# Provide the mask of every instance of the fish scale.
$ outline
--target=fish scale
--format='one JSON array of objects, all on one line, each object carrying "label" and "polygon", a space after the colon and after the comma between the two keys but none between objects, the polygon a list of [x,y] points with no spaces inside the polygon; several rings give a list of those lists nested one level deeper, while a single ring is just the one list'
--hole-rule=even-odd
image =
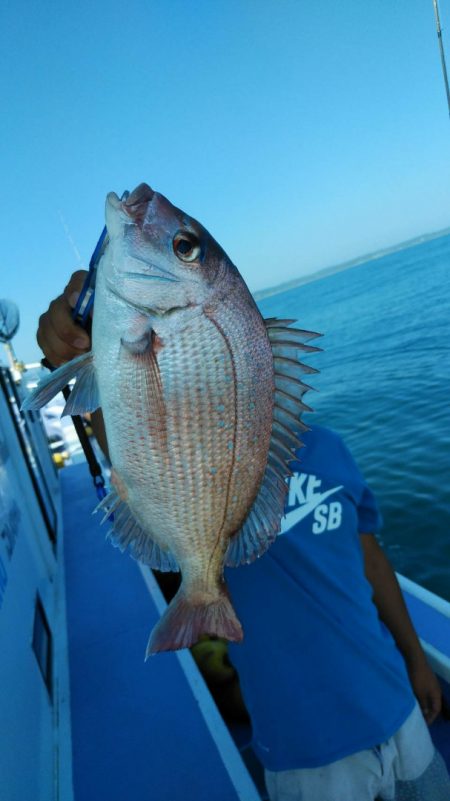
[{"label": "fish scale", "polygon": [[[221,378],[223,348],[219,337],[212,338],[208,321],[201,319],[196,326],[194,350],[192,341],[194,333],[189,329],[174,336],[173,349],[170,342],[161,352],[160,367],[163,386],[165,386],[166,365],[172,375],[169,381],[167,426],[170,432],[171,450],[182,468],[174,473],[176,527],[186,532],[183,542],[191,537],[193,545],[209,534],[212,522],[223,515],[226,477],[233,457],[226,446],[225,429],[218,426],[220,412],[215,409],[219,404],[214,402],[211,391],[216,392]],[[234,410],[228,396],[222,399],[225,409],[224,413],[229,424],[234,426]]]},{"label": "fish scale", "polygon": [[115,517],[109,535],[114,545],[158,570],[181,570],[183,583],[151,635],[146,654],[191,646],[204,632],[238,641],[243,633],[228,596],[223,577],[224,564],[237,566],[261,556],[279,532],[287,486],[288,466],[305,425],[298,418],[307,407],[301,400],[307,389],[301,374],[315,371],[299,361],[299,352],[316,350],[303,341],[316,335],[290,327],[293,321],[263,320],[240,274],[217,243],[200,224],[170,204],[168,200],[143,184],[122,202],[111,192],[106,202],[107,245],[98,266],[91,352],[59,368],[28,397],[27,408],[39,408],[73,376],[77,380],[65,411],[78,414],[102,408],[113,471],[113,489],[100,506],[106,520],[113,509]]}]

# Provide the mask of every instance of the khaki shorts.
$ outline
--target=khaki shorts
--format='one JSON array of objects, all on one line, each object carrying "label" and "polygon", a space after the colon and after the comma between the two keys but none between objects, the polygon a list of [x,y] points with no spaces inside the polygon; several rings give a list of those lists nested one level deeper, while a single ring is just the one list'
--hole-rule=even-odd
[{"label": "khaki shorts", "polygon": [[277,772],[265,771],[266,784],[270,801],[376,801],[450,801],[450,781],[444,761],[434,747],[420,708],[417,704],[412,713],[393,737],[376,748],[362,751],[340,760],[319,768]]}]

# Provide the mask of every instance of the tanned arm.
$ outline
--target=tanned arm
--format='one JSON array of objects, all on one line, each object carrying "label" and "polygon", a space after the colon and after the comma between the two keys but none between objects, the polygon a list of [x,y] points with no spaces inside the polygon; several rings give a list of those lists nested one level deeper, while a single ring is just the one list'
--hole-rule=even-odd
[{"label": "tanned arm", "polygon": [[380,618],[390,631],[405,660],[411,683],[427,723],[431,724],[441,711],[442,701],[442,694],[439,682],[430,667],[412,623],[396,576],[386,556],[373,534],[363,533],[361,537],[366,576],[373,588],[373,600],[378,610]]}]

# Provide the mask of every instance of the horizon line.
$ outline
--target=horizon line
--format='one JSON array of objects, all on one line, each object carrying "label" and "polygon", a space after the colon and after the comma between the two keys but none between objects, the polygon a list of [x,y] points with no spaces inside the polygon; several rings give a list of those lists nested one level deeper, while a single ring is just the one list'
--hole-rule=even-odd
[{"label": "horizon line", "polygon": [[418,244],[438,238],[450,234],[450,226],[433,232],[425,233],[386,247],[353,258],[327,267],[321,268],[310,273],[255,291],[251,293],[255,300],[260,300],[273,295],[278,294],[306,283],[309,283],[335,273],[358,266],[369,261],[374,260]]}]

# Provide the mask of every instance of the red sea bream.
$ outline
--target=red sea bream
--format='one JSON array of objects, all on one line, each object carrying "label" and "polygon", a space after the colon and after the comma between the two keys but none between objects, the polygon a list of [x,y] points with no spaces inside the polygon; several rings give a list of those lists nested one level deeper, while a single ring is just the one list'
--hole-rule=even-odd
[{"label": "red sea bream", "polygon": [[209,233],[198,223],[143,183],[123,202],[112,192],[106,200],[106,223],[109,241],[98,267],[91,351],[64,365],[43,381],[26,402],[28,409],[41,407],[74,376],[76,383],[64,412],[77,415],[102,407],[112,466],[112,491],[101,504],[106,516],[115,515],[110,535],[114,544],[140,561],[161,570],[181,570],[182,585],[150,636],[147,653],[189,647],[205,632],[239,642],[244,633],[231,605],[223,578],[224,565],[239,565],[261,556],[279,532],[287,486],[288,464],[303,426],[299,419],[304,408],[302,372],[316,372],[298,360],[299,351],[317,349],[303,343],[314,334],[289,327],[292,321],[264,320],[236,267]]}]

